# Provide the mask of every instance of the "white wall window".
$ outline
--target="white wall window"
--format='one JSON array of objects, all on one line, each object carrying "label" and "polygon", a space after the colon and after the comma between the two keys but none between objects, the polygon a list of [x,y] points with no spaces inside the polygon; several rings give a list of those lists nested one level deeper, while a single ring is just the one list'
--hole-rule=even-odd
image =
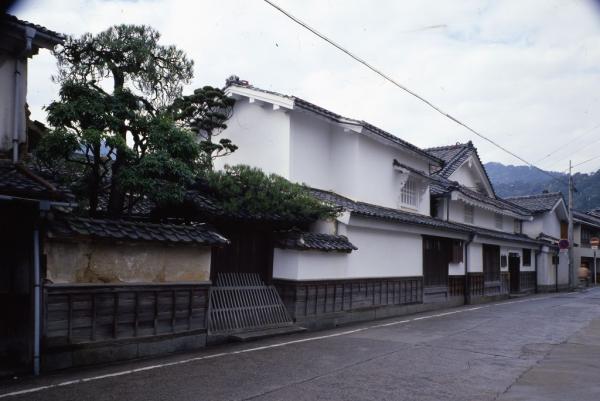
[{"label": "white wall window", "polygon": [[418,194],[416,182],[412,178],[408,178],[404,186],[402,187],[400,195],[400,202],[402,205],[409,206],[414,208],[418,208]]},{"label": "white wall window", "polygon": [[499,213],[495,213],[494,215],[495,223],[495,227],[499,229],[503,229],[503,218],[502,214]]},{"label": "white wall window", "polygon": [[465,223],[474,224],[474,206],[472,205],[465,204],[464,209],[464,221]]},{"label": "white wall window", "polygon": [[516,219],[514,219],[514,232],[518,234],[521,234],[522,232],[522,223],[520,220]]}]

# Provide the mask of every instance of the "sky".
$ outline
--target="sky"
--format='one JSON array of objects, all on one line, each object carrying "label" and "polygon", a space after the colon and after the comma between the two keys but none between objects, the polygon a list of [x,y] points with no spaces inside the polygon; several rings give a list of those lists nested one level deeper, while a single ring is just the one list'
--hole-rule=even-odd
[{"label": "sky", "polygon": [[[575,165],[600,154],[600,95],[600,6],[590,0],[512,0],[498,1],[466,0],[462,1],[274,0],[280,6],[449,113],[525,159],[545,169],[562,171],[568,168],[569,158]],[[226,78],[234,74],[258,87],[300,97],[348,117],[362,119],[420,147],[442,146],[472,140],[484,162],[496,161],[511,165],[522,163],[436,112],[296,24],[261,0],[138,0],[60,0],[44,1],[24,0],[10,12],[19,17],[65,34],[77,36],[86,32],[97,33],[119,23],[151,25],[162,34],[161,44],[179,46],[195,62],[193,83],[185,88],[185,93],[204,85],[223,86]],[[56,71],[56,61],[48,51],[42,51],[30,61],[28,99],[33,119],[45,120],[44,107],[57,97],[58,87],[50,79]],[[589,172],[600,169],[600,158],[575,167],[574,171]]]}]

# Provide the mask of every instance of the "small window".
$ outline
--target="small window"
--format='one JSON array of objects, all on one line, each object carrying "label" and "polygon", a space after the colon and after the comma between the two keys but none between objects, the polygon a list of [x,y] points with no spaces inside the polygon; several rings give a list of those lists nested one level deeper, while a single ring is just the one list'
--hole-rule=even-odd
[{"label": "small window", "polygon": [[460,240],[453,240],[452,243],[451,254],[451,258],[450,262],[453,263],[462,263],[463,261],[463,242]]},{"label": "small window", "polygon": [[412,178],[408,178],[404,186],[402,187],[400,197],[401,204],[412,207],[417,208],[418,206],[418,196],[416,182]]},{"label": "small window", "polygon": [[507,255],[501,255],[500,264],[501,267],[507,267]]},{"label": "small window", "polygon": [[531,266],[531,249],[523,249],[523,266]]},{"label": "small window", "polygon": [[474,206],[472,205],[465,204],[464,209],[464,222],[466,223],[473,224],[474,222]]},{"label": "small window", "polygon": [[587,228],[583,228],[582,226],[581,233],[581,243],[584,245],[589,245],[590,241],[591,234],[589,230]]},{"label": "small window", "polygon": [[522,223],[520,220],[516,219],[514,219],[514,233],[521,234],[522,232]]},{"label": "small window", "polygon": [[495,219],[495,227],[499,229],[503,229],[503,216],[499,213],[495,213],[494,217]]}]

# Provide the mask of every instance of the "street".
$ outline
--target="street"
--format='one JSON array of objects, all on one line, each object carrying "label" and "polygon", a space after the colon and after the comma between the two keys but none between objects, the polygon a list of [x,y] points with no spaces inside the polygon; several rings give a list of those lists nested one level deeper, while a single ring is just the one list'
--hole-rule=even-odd
[{"label": "street", "polygon": [[0,399],[15,400],[364,400],[600,400],[600,288],[579,293],[539,295],[494,303],[470,306],[343,327],[334,330],[305,333],[248,343],[213,347],[197,352],[123,364],[57,373],[35,379],[29,378],[0,383]]}]

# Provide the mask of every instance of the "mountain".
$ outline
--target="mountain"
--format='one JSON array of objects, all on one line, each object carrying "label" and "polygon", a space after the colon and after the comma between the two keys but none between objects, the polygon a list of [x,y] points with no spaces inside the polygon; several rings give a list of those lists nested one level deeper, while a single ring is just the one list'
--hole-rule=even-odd
[{"label": "mountain", "polygon": [[[549,172],[555,179],[536,169],[526,166],[504,165],[495,161],[484,164],[497,195],[501,197],[517,196],[541,193],[545,190],[551,192],[559,191],[563,193],[566,202],[568,199],[568,174],[556,172]],[[574,208],[583,211],[600,208],[600,169],[596,172],[591,174],[576,173],[573,177],[576,190],[574,197]]]}]

